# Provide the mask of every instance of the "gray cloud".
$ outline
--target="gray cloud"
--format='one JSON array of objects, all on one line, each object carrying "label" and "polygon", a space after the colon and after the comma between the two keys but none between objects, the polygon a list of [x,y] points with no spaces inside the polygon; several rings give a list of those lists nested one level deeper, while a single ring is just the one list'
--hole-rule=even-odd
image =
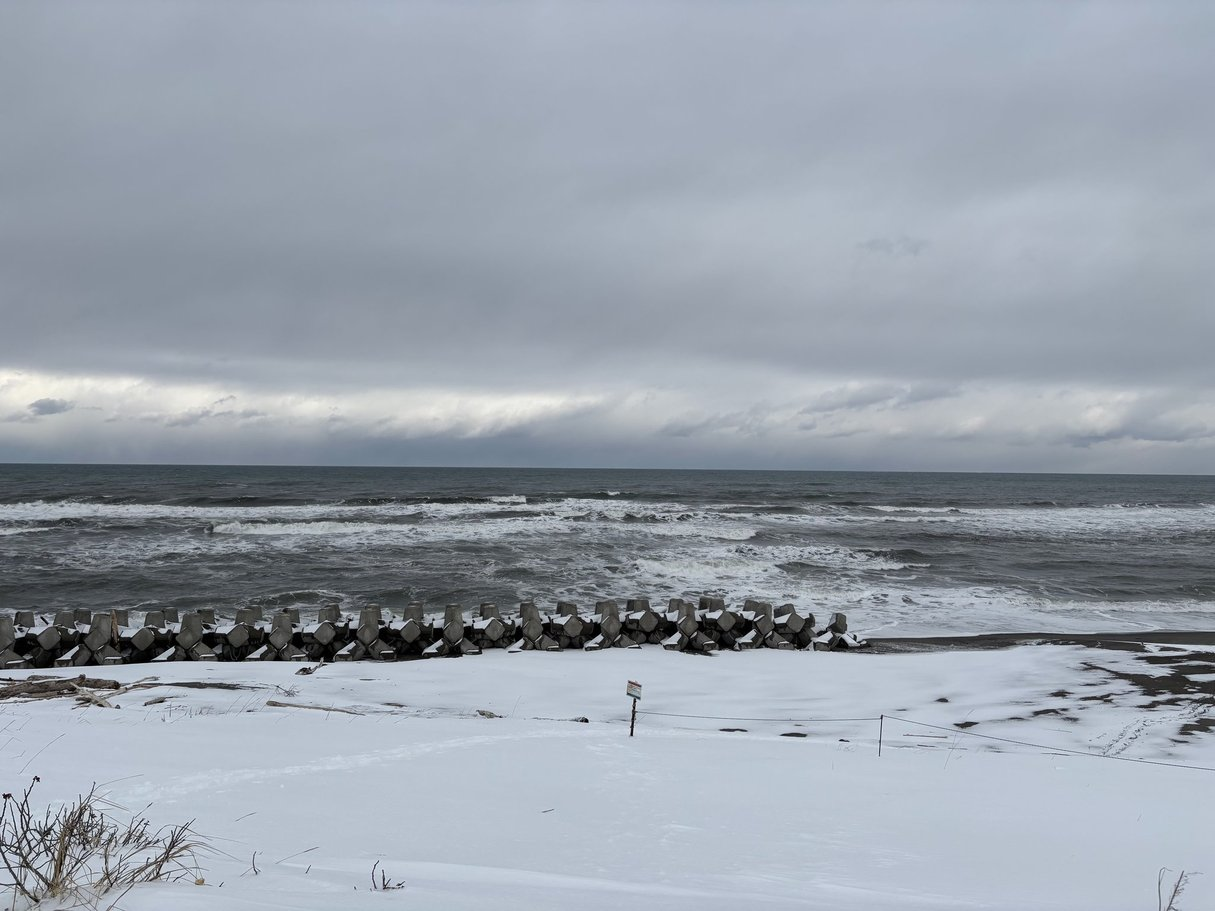
[{"label": "gray cloud", "polygon": [[920,383],[909,385],[889,383],[855,383],[829,389],[815,396],[812,401],[801,409],[800,413],[805,415],[871,408],[901,408],[918,403],[953,397],[959,394],[959,390],[955,387],[937,383]]},{"label": "gray cloud", "polygon": [[75,403],[64,399],[42,398],[28,404],[28,413],[34,416],[43,416],[61,414],[70,411],[75,407]]},{"label": "gray cloud", "polygon": [[[282,4],[256,1],[233,7],[205,3],[9,4],[0,8],[0,174],[0,300],[5,302],[0,368],[46,378],[33,398],[93,401],[94,385],[135,380],[116,400],[140,398],[149,434],[126,441],[141,459],[172,456],[177,432],[260,422],[264,443],[247,433],[230,444],[317,460],[403,457],[384,436],[442,441],[423,458],[810,465],[872,460],[870,432],[907,430],[889,464],[1074,466],[1077,435],[1036,429],[1033,402],[1042,389],[1099,390],[1111,400],[1156,394],[1213,400],[1213,240],[1215,125],[1198,114],[1215,79],[1215,10],[1191,2],[958,5],[950,3],[689,4]],[[1202,416],[1159,430],[1094,430],[1085,465],[1117,467],[1119,442],[1194,440],[1187,456],[1161,448],[1159,467],[1210,465]],[[331,413],[315,421],[368,432],[336,447],[323,432],[290,435],[315,417],[292,402],[376,391],[377,415]],[[601,402],[659,396],[651,409],[519,415],[506,398],[559,394]],[[998,404],[1022,434],[966,411],[990,388],[1011,389],[1024,407]],[[0,440],[0,458],[56,455],[62,436]],[[453,418],[460,396],[503,398]],[[423,402],[443,403],[399,419],[392,401]],[[93,421],[71,414],[84,441],[117,412]],[[787,449],[753,447],[798,425]],[[1143,453],[1122,449],[1127,465],[1142,469]]]},{"label": "gray cloud", "polygon": [[757,404],[744,411],[706,415],[695,414],[683,415],[667,422],[658,429],[658,433],[676,437],[696,437],[719,432],[737,433],[747,437],[760,436],[772,429],[775,409],[762,404]]},{"label": "gray cloud", "polygon": [[268,418],[270,416],[266,412],[253,409],[233,410],[234,409],[216,410],[209,408],[200,408],[165,416],[149,416],[149,420],[161,422],[167,427],[188,427],[197,425],[206,421],[219,420],[225,420],[245,422]]}]

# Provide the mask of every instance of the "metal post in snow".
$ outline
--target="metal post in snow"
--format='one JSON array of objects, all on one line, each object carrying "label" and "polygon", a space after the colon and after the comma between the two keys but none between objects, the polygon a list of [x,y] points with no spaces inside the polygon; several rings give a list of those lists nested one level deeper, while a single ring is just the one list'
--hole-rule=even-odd
[{"label": "metal post in snow", "polygon": [[636,681],[628,680],[626,688],[626,693],[632,700],[632,707],[630,723],[630,731],[629,736],[633,738],[637,711],[637,704],[641,697],[642,685]]},{"label": "metal post in snow", "polygon": [[884,714],[880,714],[879,719],[879,730],[878,753],[878,757],[881,757],[884,722]]}]

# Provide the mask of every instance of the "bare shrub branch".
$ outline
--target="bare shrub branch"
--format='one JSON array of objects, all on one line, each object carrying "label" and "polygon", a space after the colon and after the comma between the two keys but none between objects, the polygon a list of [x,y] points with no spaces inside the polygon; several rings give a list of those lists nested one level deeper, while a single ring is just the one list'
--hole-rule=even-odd
[{"label": "bare shrub branch", "polygon": [[373,865],[371,872],[371,891],[391,891],[405,888],[405,880],[395,881],[389,879],[384,870],[378,870],[378,880],[377,877],[377,870],[380,861],[376,861]]},{"label": "bare shrub branch", "polygon": [[1190,875],[1183,869],[1178,875],[1169,890],[1166,898],[1166,889],[1165,874],[1173,872],[1167,868],[1161,868],[1158,875],[1158,911],[1180,911],[1177,903],[1187,884]]}]

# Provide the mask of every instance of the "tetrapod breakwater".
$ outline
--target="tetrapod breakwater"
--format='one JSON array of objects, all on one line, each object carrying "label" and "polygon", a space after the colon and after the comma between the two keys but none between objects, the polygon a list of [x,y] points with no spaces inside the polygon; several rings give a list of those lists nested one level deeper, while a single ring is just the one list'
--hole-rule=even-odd
[{"label": "tetrapod breakwater", "polygon": [[720,649],[847,649],[863,647],[869,643],[849,632],[845,614],[833,612],[820,628],[810,612],[799,612],[794,605],[748,600],[733,609],[721,598],[703,597],[697,602],[672,598],[664,608],[654,608],[647,599],[598,601],[591,612],[581,612],[575,603],[561,601],[548,611],[527,600],[508,612],[489,602],[470,610],[456,603],[434,612],[418,601],[393,614],[371,605],[353,613],[343,613],[338,606],[323,607],[302,619],[299,609],[289,608],[268,615],[256,608],[238,610],[232,618],[217,618],[214,608],[181,613],[172,609],[147,611],[133,616],[131,610],[61,611],[49,617],[27,609],[0,616],[0,666],[6,669],[91,666],[149,662],[278,660],[308,662],[369,660],[388,661],[476,655],[487,649],[559,651],[572,648],[588,651],[656,644],[673,651],[706,653]]}]

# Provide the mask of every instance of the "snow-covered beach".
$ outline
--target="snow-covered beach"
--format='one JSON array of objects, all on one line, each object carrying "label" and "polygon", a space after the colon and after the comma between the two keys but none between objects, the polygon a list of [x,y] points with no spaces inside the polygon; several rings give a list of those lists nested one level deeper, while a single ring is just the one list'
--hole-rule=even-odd
[{"label": "snow-covered beach", "polygon": [[[1208,908],[1215,897],[1206,791],[1215,777],[1215,742],[1209,733],[1215,658],[1201,645],[1150,644],[1134,649],[1062,644],[864,654],[761,652],[679,655],[654,647],[587,654],[494,653],[458,660],[326,665],[305,676],[293,663],[179,663],[90,669],[90,676],[149,684],[107,698],[118,708],[79,706],[70,698],[0,702],[0,777],[7,792],[20,790],[37,774],[37,801],[71,800],[96,782],[107,799],[160,825],[192,821],[211,846],[199,859],[203,883],[139,885],[118,902],[123,909],[540,908],[832,908],[1153,909],[1160,869],[1193,871],[1181,907]],[[636,736],[629,738],[628,679],[643,683]],[[373,866],[403,888],[373,891]],[[197,682],[241,685],[239,689],[178,686]]]},{"label": "snow-covered beach", "polygon": [[1215,118],[1199,117],[1215,87],[1215,1],[484,2],[106,0],[0,3],[0,911],[1215,911],[1215,267]]}]

